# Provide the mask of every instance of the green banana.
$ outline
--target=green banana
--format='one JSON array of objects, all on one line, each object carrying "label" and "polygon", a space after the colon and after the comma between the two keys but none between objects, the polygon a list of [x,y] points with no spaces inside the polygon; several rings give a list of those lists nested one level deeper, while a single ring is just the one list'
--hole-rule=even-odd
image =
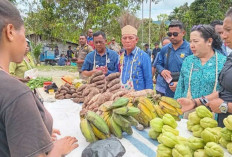
[{"label": "green banana", "polygon": [[97,141],[97,139],[94,134],[92,129],[87,119],[82,119],[80,123],[80,128],[82,133],[86,139],[86,141],[91,143]]},{"label": "green banana", "polygon": [[122,116],[118,114],[114,113],[112,115],[113,120],[120,126],[123,127],[131,127],[131,125],[129,121]]},{"label": "green banana", "polygon": [[110,107],[110,109],[118,108],[119,107],[126,106],[128,104],[129,100],[129,99],[124,97],[120,97],[120,98],[113,102],[113,103]]},{"label": "green banana", "polygon": [[123,116],[125,119],[129,121],[132,126],[137,126],[138,124],[138,122],[134,117],[130,116]]},{"label": "green banana", "polygon": [[88,111],[86,115],[86,119],[88,120],[102,132],[107,135],[109,134],[109,129],[106,123],[99,115],[94,112],[90,111]]},{"label": "green banana", "polygon": [[111,133],[112,133],[117,137],[120,139],[122,138],[122,132],[121,128],[113,119],[113,118],[112,116],[109,120],[109,126]]},{"label": "green banana", "polygon": [[132,127],[120,127],[123,129],[121,130],[127,133],[127,134],[132,135],[133,133]]},{"label": "green banana", "polygon": [[121,115],[133,116],[141,112],[140,111],[138,108],[134,107],[129,107],[125,106],[123,107],[117,108],[113,110],[113,112]]}]

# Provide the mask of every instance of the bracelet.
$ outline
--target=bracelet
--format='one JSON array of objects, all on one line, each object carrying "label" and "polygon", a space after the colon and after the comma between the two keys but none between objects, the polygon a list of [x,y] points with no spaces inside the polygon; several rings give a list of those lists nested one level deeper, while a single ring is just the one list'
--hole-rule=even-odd
[{"label": "bracelet", "polygon": [[195,103],[194,108],[198,106],[196,100],[195,99],[191,99],[194,103],[194,105]]}]

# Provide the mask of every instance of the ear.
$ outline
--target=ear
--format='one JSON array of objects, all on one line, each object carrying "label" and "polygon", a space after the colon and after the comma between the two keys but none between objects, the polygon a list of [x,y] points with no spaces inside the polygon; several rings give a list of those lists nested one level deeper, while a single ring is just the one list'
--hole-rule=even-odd
[{"label": "ear", "polygon": [[183,37],[186,33],[186,32],[184,29],[182,33],[183,33]]},{"label": "ear", "polygon": [[11,24],[9,24],[5,27],[6,31],[6,37],[9,41],[13,41],[15,34],[15,29],[13,25]]},{"label": "ear", "polygon": [[210,38],[209,37],[208,42],[210,45],[211,46],[213,42],[213,40],[214,39]]}]

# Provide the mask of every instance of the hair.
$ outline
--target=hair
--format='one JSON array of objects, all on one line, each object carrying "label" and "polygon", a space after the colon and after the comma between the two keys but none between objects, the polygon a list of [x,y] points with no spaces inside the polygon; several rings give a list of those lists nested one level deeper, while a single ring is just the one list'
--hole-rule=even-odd
[{"label": "hair", "polygon": [[216,25],[223,25],[223,21],[221,20],[215,20],[211,22],[210,25],[215,28]]},{"label": "hair", "polygon": [[71,46],[68,46],[68,48],[71,48]]},{"label": "hair", "polygon": [[230,7],[227,11],[225,16],[228,17],[230,17],[232,20],[232,7]]},{"label": "hair", "polygon": [[149,47],[149,43],[148,45],[147,43],[143,46],[148,47]]},{"label": "hair", "polygon": [[103,38],[106,39],[106,37],[105,33],[101,31],[98,31],[93,34],[93,39],[94,37],[98,37],[98,36],[102,35]]},{"label": "hair", "polygon": [[169,37],[165,37],[163,38],[162,38],[161,42],[162,44],[164,40],[169,40],[170,41]]},{"label": "hair", "polygon": [[211,45],[213,49],[221,50],[222,42],[222,41],[218,33],[216,33],[214,28],[210,25],[197,25],[199,26],[194,26],[191,31],[191,32],[196,31],[200,32],[202,39],[203,37],[206,42],[209,38],[212,38],[213,40],[212,45]]},{"label": "hair", "polygon": [[86,34],[82,34],[84,33],[80,34],[80,37],[83,36],[87,39],[87,38]]},{"label": "hair", "polygon": [[21,17],[19,12],[15,6],[10,2],[7,0],[1,0],[0,3],[0,20],[1,18],[0,23],[0,40],[1,38],[2,32],[4,27],[8,24],[12,24],[14,26],[16,30],[19,30],[24,23]]},{"label": "hair", "polygon": [[154,45],[159,45],[158,41],[157,43],[156,41]]},{"label": "hair", "polygon": [[181,22],[177,20],[172,20],[168,28],[175,27],[179,27],[182,31],[184,28],[184,24]]}]

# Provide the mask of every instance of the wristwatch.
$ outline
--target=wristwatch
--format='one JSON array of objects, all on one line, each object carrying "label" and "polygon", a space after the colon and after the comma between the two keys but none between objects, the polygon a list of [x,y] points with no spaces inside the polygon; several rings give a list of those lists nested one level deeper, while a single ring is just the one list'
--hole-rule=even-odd
[{"label": "wristwatch", "polygon": [[228,111],[228,102],[223,102],[219,107],[220,111],[223,113],[227,113]]},{"label": "wristwatch", "polygon": [[205,105],[209,102],[208,99],[203,96],[200,98],[199,99],[202,105],[207,106]]}]

